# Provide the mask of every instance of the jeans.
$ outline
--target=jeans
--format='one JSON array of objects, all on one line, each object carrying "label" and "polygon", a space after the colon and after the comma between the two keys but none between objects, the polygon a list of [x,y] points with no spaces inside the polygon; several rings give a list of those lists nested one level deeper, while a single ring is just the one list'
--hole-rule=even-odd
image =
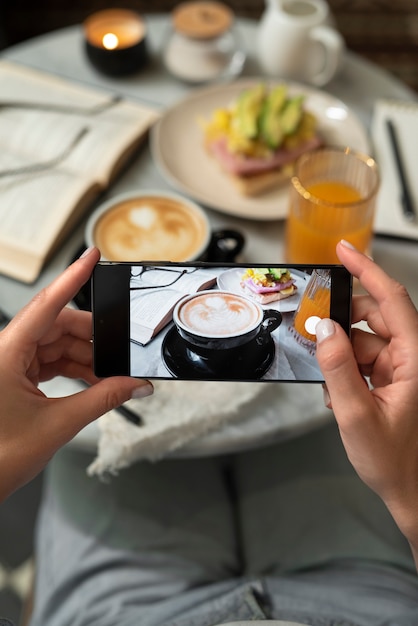
[{"label": "jeans", "polygon": [[418,622],[418,580],[409,548],[382,502],[360,481],[347,460],[334,422],[309,434],[265,448],[229,456],[139,463],[104,482],[86,476],[90,455],[68,448],[59,452],[50,464],[36,534],[36,586],[32,626],[163,626],[208,626],[239,620],[281,619],[317,626],[416,626]]}]

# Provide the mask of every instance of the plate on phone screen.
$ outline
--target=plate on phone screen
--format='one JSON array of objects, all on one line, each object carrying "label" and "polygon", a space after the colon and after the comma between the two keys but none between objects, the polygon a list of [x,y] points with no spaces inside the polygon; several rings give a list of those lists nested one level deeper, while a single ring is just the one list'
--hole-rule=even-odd
[{"label": "plate on phone screen", "polygon": [[[295,285],[297,289],[296,293],[288,297],[281,300],[271,302],[262,306],[266,309],[274,309],[282,312],[290,312],[296,310],[303,292],[309,279],[309,275],[299,270],[290,269],[291,275],[295,280]],[[233,268],[225,271],[217,278],[217,282],[219,289],[243,295],[243,291],[240,285],[241,278],[246,268]]]}]

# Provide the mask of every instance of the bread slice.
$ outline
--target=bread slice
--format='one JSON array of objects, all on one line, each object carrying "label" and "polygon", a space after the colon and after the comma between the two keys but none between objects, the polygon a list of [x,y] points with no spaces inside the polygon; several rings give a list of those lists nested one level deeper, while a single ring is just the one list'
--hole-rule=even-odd
[{"label": "bread slice", "polygon": [[272,302],[277,301],[290,297],[296,293],[297,287],[293,285],[281,291],[272,292],[264,293],[257,293],[253,291],[244,284],[246,283],[241,283],[241,287],[243,291],[247,297],[256,301],[261,304],[267,304]]},{"label": "bread slice", "polygon": [[214,149],[214,145],[206,137],[205,144],[205,148],[209,156],[217,163],[221,170],[235,186],[241,195],[250,197],[260,195],[268,191],[279,188],[291,178],[294,172],[294,168],[297,157],[304,151],[309,151],[318,148],[322,143],[319,137],[315,137],[306,143],[306,149],[301,149],[295,152],[295,160],[286,162],[285,164],[259,171],[240,173],[233,172]]},{"label": "bread slice", "polygon": [[246,176],[227,173],[227,175],[241,194],[245,196],[252,197],[280,187],[290,179],[293,174],[294,168],[293,163],[284,167]]}]

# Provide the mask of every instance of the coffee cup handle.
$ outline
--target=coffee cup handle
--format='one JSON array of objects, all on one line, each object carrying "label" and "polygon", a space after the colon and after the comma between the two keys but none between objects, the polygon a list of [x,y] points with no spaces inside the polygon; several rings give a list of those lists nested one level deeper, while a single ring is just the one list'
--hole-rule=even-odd
[{"label": "coffee cup handle", "polygon": [[231,229],[223,229],[221,230],[213,231],[206,255],[207,261],[216,262],[234,262],[239,253],[241,252],[245,244],[245,239],[243,234],[238,231]]},{"label": "coffee cup handle", "polygon": [[264,311],[263,320],[261,326],[261,331],[257,339],[257,344],[262,345],[269,338],[271,333],[279,327],[282,321],[282,315],[279,311],[272,309],[268,309]]},{"label": "coffee cup handle", "polygon": [[311,32],[311,39],[322,46],[324,53],[324,60],[322,68],[315,74],[311,78],[311,82],[315,85],[321,87],[330,81],[336,73],[340,65],[343,52],[345,46],[343,38],[337,30],[331,27],[325,25],[314,28]]}]

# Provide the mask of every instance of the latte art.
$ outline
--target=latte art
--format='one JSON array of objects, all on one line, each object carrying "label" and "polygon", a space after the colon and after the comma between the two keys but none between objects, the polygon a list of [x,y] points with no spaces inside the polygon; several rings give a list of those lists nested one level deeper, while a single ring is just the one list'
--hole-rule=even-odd
[{"label": "latte art", "polygon": [[224,337],[241,334],[249,331],[259,324],[262,316],[258,307],[251,302],[235,294],[225,293],[220,293],[216,292],[198,295],[187,301],[181,306],[178,315],[179,319],[190,332],[209,337]]},{"label": "latte art", "polygon": [[110,261],[165,260],[180,262],[196,258],[202,253],[208,239],[208,230],[206,221],[202,215],[185,204],[172,198],[161,196],[139,196],[119,203],[105,212],[96,223],[94,231],[94,241],[104,257]]}]

